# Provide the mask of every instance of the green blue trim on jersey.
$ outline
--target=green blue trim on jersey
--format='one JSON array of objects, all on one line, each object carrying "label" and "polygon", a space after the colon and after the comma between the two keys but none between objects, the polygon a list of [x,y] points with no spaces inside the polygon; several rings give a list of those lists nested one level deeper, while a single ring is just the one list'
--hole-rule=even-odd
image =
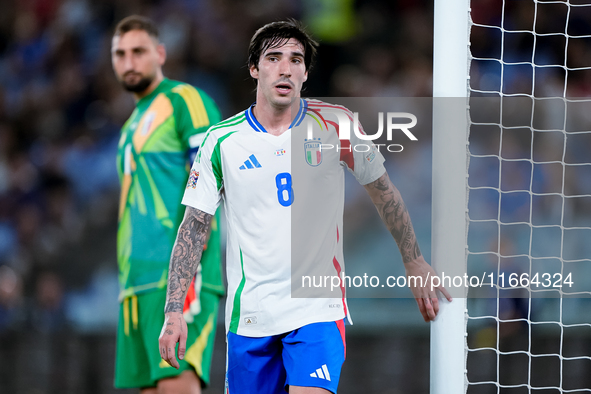
[{"label": "green blue trim on jersey", "polygon": [[299,126],[303,120],[307,112],[308,104],[306,100],[302,99],[300,99],[300,108],[290,127],[291,128],[297,126]]},{"label": "green blue trim on jersey", "polygon": [[231,135],[238,131],[233,131],[219,138],[213,151],[211,159],[212,167],[214,174],[216,178],[217,186],[218,190],[220,190],[223,184],[223,172],[221,162],[221,155],[220,146],[223,141]]},{"label": "green blue trim on jersey", "polygon": [[267,132],[264,128],[258,121],[254,115],[252,108],[256,105],[256,101],[245,111],[245,115],[248,122],[255,131],[267,133]]},{"label": "green blue trim on jersey", "polygon": [[242,252],[240,248],[240,259],[242,274],[242,278],[235,294],[234,298],[229,331],[236,333],[238,328],[240,317],[240,300],[242,292],[244,288],[246,278],[244,272],[244,264]]},{"label": "green blue trim on jersey", "polygon": [[[213,131],[219,129],[230,126],[237,125],[245,120],[245,111],[242,112],[224,121],[218,123],[211,127],[208,133],[209,134]],[[205,139],[202,144],[203,146],[205,143]]]},{"label": "green blue trim on jersey", "polygon": [[[204,139],[201,144],[201,146],[204,146],[207,140],[213,131],[223,128],[232,126],[237,125],[241,123],[245,120],[245,111],[242,112],[224,121],[218,123],[213,126],[208,130]],[[197,156],[197,162],[200,162],[201,154],[202,151],[200,150]]]},{"label": "green blue trim on jersey", "polygon": [[[253,112],[253,109],[257,102],[255,102],[244,112],[247,120],[250,125],[255,131],[260,132],[267,133],[266,129],[262,126],[256,118]],[[300,125],[305,116],[307,109],[308,104],[306,100],[300,98],[300,106],[297,114],[290,125],[289,128]]]}]

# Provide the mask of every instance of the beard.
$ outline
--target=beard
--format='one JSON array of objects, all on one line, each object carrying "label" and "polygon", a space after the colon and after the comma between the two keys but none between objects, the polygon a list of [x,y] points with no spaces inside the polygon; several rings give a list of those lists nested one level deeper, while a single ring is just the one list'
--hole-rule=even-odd
[{"label": "beard", "polygon": [[154,80],[154,77],[149,77],[143,76],[137,83],[131,84],[125,82],[125,79],[121,80],[120,82],[124,89],[130,92],[136,93],[140,93],[146,90]]}]

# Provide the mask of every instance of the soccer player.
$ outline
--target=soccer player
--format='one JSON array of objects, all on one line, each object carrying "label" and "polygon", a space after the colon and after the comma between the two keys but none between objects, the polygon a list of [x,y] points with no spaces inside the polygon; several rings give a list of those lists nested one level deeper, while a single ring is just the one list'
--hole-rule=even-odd
[{"label": "soccer player", "polygon": [[162,311],[165,305],[168,264],[177,230],[185,212],[180,202],[189,174],[191,155],[197,152],[208,128],[220,120],[220,112],[211,98],[203,92],[190,85],[165,78],[161,70],[166,58],[165,46],[159,41],[157,28],[151,20],[135,15],[123,19],[115,28],[111,52],[113,69],[121,85],[134,96],[137,106],[122,129],[118,149],[117,165],[121,181],[121,191],[117,243],[121,290],[115,378],[115,386],[119,388],[138,387],[142,394],[159,393],[201,393],[201,387],[209,383],[209,374],[219,301],[224,292],[221,274],[220,243],[216,218],[211,219],[211,233],[202,259],[201,270],[193,272],[189,294],[181,307],[189,324],[186,338],[189,347],[185,358],[177,370],[161,360],[158,348],[158,338],[163,322]]},{"label": "soccer player", "polygon": [[[227,263],[228,295],[226,307],[227,357],[226,385],[229,393],[279,393],[288,390],[291,394],[336,392],[345,352],[344,322],[347,312],[344,294],[331,298],[292,297],[292,268],[313,267],[328,275],[336,276],[343,272],[341,239],[344,198],[344,169],[348,168],[367,191],[399,247],[407,274],[425,278],[436,273],[422,257],[408,212],[399,193],[390,180],[383,165],[384,159],[375,148],[363,154],[345,147],[360,141],[353,132],[348,141],[340,141],[336,131],[338,117],[351,115],[347,109],[315,100],[300,99],[300,93],[315,55],[317,44],[303,29],[298,21],[273,22],[259,29],[251,39],[248,60],[250,75],[257,81],[256,102],[250,108],[210,128],[192,170],[199,174],[198,182],[188,184],[182,203],[188,207],[179,230],[171,258],[164,326],[160,339],[160,351],[163,359],[177,368],[175,345],[179,342],[178,356],[181,360],[185,355],[185,324],[182,313],[183,300],[192,276],[200,262],[207,231],[223,196],[228,225]],[[303,248],[293,244],[301,242],[292,233],[295,221],[301,219],[293,212],[297,204],[320,213],[328,219],[312,221],[309,237],[304,230],[299,236],[306,238]],[[439,307],[436,291],[425,287],[411,288],[425,321],[435,320]],[[298,127],[308,116],[321,126],[311,141]],[[344,149],[327,151],[315,149],[319,137],[324,144],[339,144]],[[310,176],[295,180],[295,170]],[[302,192],[301,185],[308,186],[313,193]],[[293,256],[303,256],[297,261],[291,266]],[[451,300],[445,288],[439,289]]]}]

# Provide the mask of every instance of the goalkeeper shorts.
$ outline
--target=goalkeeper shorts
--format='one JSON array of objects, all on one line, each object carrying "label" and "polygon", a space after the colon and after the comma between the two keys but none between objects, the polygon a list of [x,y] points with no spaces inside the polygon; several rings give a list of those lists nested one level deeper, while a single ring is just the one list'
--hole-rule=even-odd
[{"label": "goalkeeper shorts", "polygon": [[199,377],[203,386],[209,384],[211,362],[218,312],[219,296],[203,290],[199,293],[200,311],[188,325],[188,333],[186,353],[184,360],[179,360],[180,366],[179,370],[168,365],[160,356],[158,340],[164,321],[164,309],[166,294],[166,289],[143,293],[125,298],[121,303],[120,308],[117,343],[115,374],[115,388],[137,388],[156,387],[158,380],[176,376],[189,369],[193,369]]}]

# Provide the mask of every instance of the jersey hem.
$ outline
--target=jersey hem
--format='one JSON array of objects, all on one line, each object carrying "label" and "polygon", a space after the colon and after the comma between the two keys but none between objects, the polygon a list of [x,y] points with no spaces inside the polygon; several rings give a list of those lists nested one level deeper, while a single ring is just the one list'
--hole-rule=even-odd
[{"label": "jersey hem", "polygon": [[188,197],[187,199],[183,198],[181,202],[181,204],[192,208],[197,209],[211,215],[214,215],[217,209],[217,207],[212,207],[205,204],[203,204],[198,201],[197,202],[191,201]]},{"label": "jersey hem", "polygon": [[[166,291],[166,287],[162,287],[155,286],[135,291],[131,289],[125,289],[120,291],[118,299],[120,303],[126,298],[136,295],[151,292],[162,291]],[[221,298],[225,295],[225,288],[218,286],[209,286],[205,283],[203,283],[200,291],[213,295],[217,296]]]},{"label": "jersey hem", "polygon": [[[235,333],[237,335],[257,338],[278,335],[290,332],[307,325],[315,323],[330,322],[344,319],[346,317],[344,311],[341,310],[340,313],[328,315],[327,314],[312,316],[307,316],[304,318],[284,325],[278,326],[276,325],[274,330],[248,329],[241,327],[238,328]],[[227,327],[226,334],[230,331]]]},{"label": "jersey hem", "polygon": [[120,290],[119,296],[118,298],[121,303],[125,298],[130,297],[135,295],[152,291],[162,290],[166,289],[166,286],[161,286],[159,282],[154,282],[156,283],[151,283],[137,286]]},{"label": "jersey hem", "polygon": [[359,183],[363,186],[365,186],[371,183],[376,181],[377,180],[386,173],[386,171],[385,167],[382,167],[383,169],[379,175],[374,175],[374,177],[370,177],[371,181],[370,179],[367,183]]}]

